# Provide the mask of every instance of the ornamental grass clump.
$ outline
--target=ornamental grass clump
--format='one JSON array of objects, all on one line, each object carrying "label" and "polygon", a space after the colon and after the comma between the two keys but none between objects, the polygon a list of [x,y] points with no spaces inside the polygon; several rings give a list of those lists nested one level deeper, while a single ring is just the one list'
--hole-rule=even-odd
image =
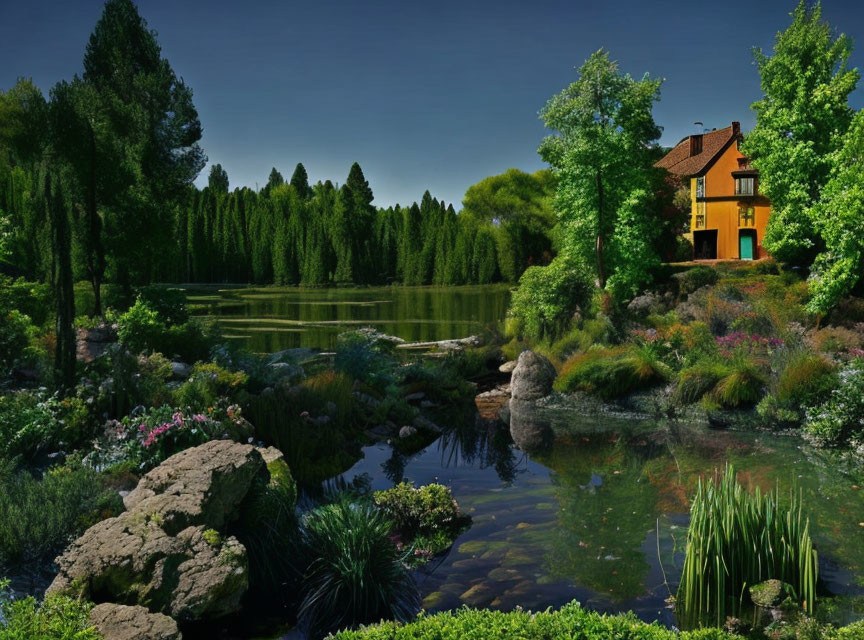
[{"label": "ornamental grass clump", "polygon": [[664,382],[670,375],[669,367],[663,362],[657,350],[650,344],[609,348],[595,347],[573,357],[566,362],[554,384],[555,388],[563,393],[579,390],[607,399],[611,399]]},{"label": "ornamental grass clump", "polygon": [[809,519],[804,516],[800,493],[790,492],[788,501],[782,500],[779,488],[764,494],[758,487],[752,492],[737,481],[734,468],[728,465],[725,472],[703,482],[700,478],[692,504],[683,571],[677,594],[677,610],[684,624],[691,627],[706,623],[722,625],[727,616],[740,614],[748,588],[769,579],[776,579],[791,585],[797,600],[808,614],[813,612],[818,574],[818,559],[809,530]]}]

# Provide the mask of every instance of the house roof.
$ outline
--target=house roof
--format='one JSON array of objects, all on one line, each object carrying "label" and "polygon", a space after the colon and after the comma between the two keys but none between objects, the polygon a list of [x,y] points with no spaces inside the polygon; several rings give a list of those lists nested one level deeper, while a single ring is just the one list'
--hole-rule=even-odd
[{"label": "house roof", "polygon": [[688,136],[681,141],[660,160],[653,166],[667,169],[671,173],[684,176],[691,176],[698,175],[707,169],[712,162],[727,145],[740,134],[740,125],[734,123],[728,127],[702,134],[702,153],[690,156],[692,136]]}]

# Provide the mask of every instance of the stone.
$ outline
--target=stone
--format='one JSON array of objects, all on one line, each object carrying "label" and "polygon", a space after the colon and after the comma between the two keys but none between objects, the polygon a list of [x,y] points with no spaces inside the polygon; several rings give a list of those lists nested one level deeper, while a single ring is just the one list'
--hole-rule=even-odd
[{"label": "stone", "polygon": [[512,373],[511,386],[511,394],[513,399],[524,401],[538,400],[547,396],[551,393],[553,383],[557,375],[555,368],[547,358],[531,350],[526,350],[520,354],[517,364]]},{"label": "stone", "polygon": [[402,427],[399,431],[399,438],[404,439],[409,438],[415,436],[418,432],[417,428],[412,426],[407,425]]},{"label": "stone", "polygon": [[512,360],[504,363],[499,366],[499,372],[507,374],[511,374],[517,365],[517,360]]},{"label": "stone", "polygon": [[103,324],[92,328],[78,328],[76,331],[76,355],[78,360],[88,363],[102,356],[111,345],[117,342],[117,324]]},{"label": "stone", "polygon": [[758,584],[751,586],[749,591],[752,602],[757,606],[769,608],[778,606],[783,599],[788,587],[782,581],[775,579],[769,579]]},{"label": "stone", "polygon": [[480,417],[487,420],[497,420],[500,416],[501,408],[508,404],[510,397],[510,390],[509,385],[504,385],[484,392],[479,394],[475,397],[475,401]]},{"label": "stone", "polygon": [[636,315],[646,315],[651,312],[654,308],[658,306],[659,302],[658,298],[653,293],[645,291],[643,294],[632,299],[627,306],[628,311]]},{"label": "stone", "polygon": [[249,588],[249,573],[246,549],[235,537],[218,534],[242,511],[243,502],[257,478],[272,480],[265,465],[265,456],[273,468],[285,464],[277,450],[265,449],[263,454],[255,447],[226,440],[217,440],[186,450],[169,458],[142,478],[135,489],[125,497],[126,512],[93,525],[56,560],[59,571],[47,592],[84,597],[93,601],[144,606],[152,612],[167,614],[181,623],[220,618],[239,611],[242,598]]},{"label": "stone", "polygon": [[185,450],[169,458],[141,478],[137,487],[123,500],[127,510],[159,515],[163,521],[162,527],[171,534],[191,525],[204,524],[211,528],[220,529],[237,516],[237,508],[248,492],[256,476],[264,471],[264,462],[255,447],[226,440],[216,440]]},{"label": "stone", "polygon": [[465,603],[473,607],[482,607],[487,605],[491,602],[495,595],[491,587],[483,583],[478,583],[460,595],[460,599]]},{"label": "stone", "polygon": [[179,380],[185,380],[189,378],[192,372],[192,367],[184,362],[176,361],[172,361],[170,365],[172,373],[172,377]]},{"label": "stone", "polygon": [[182,635],[179,630],[176,621],[166,615],[149,612],[146,608],[139,606],[130,606],[107,603],[95,605],[90,614],[90,622],[100,634],[104,640],[182,640]]}]

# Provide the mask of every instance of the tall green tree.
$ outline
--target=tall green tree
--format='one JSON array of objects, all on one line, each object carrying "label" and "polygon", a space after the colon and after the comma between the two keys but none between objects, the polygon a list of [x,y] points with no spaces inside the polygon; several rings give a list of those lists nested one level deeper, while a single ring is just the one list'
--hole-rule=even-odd
[{"label": "tall green tree", "polygon": [[801,0],[792,14],[792,25],[777,35],[772,55],[766,55],[760,48],[753,52],[759,69],[763,98],[752,105],[757,115],[755,128],[745,137],[743,151],[760,172],[760,191],[770,198],[772,210],[763,244],[778,261],[807,267],[821,248],[819,228],[811,216],[817,209],[813,208],[830,176],[833,156],[841,146],[852,117],[847,97],[855,89],[859,76],[858,70],[847,67],[852,48],[851,38],[838,34],[821,18],[821,3]]},{"label": "tall green tree", "polygon": [[809,213],[824,244],[824,249],[816,258],[811,272],[810,285],[811,299],[807,307],[815,313],[825,313],[844,297],[850,294],[864,276],[864,111],[858,111],[846,136],[844,144],[837,156],[831,177],[821,192],[821,198],[811,209]]},{"label": "tall green tree", "polygon": [[218,193],[227,194],[229,190],[229,178],[226,170],[221,166],[223,165],[217,163],[212,166],[208,178],[208,186],[213,192]]},{"label": "tall green tree", "polygon": [[298,163],[296,166],[291,178],[290,183],[295,189],[299,197],[305,200],[311,196],[311,191],[306,170],[302,163]]},{"label": "tall green tree", "polygon": [[[561,221],[566,251],[571,252],[587,265],[593,264],[599,288],[606,288],[608,282],[614,291],[632,295],[644,279],[646,270],[659,260],[648,248],[638,251],[641,260],[648,260],[648,264],[635,264],[627,252],[638,239],[633,237],[626,228],[633,220],[647,214],[647,207],[637,200],[644,197],[650,184],[652,148],[661,133],[653,119],[652,109],[659,96],[661,80],[645,76],[639,81],[622,72],[606,51],[600,50],[593,54],[578,70],[579,79],[551,99],[540,113],[545,125],[556,133],[545,138],[539,149],[540,155],[553,167],[557,181],[556,202]],[[652,245],[650,236],[640,238],[648,247]],[[644,223],[643,229],[650,230],[650,225]]]},{"label": "tall green tree", "polygon": [[350,169],[343,191],[347,199],[349,229],[353,262],[352,270],[355,278],[360,282],[373,282],[378,276],[377,262],[375,258],[375,224],[376,210],[372,203],[375,198],[359,164],[355,161]]},{"label": "tall green tree", "polygon": [[192,100],[192,91],[161,54],[155,32],[151,31],[131,0],[108,0],[90,38],[85,51],[83,82],[94,91],[101,113],[100,122],[109,138],[125,152],[116,160],[127,169],[124,183],[116,186],[117,204],[105,210],[106,232],[113,236],[108,259],[113,265],[115,278],[128,290],[132,282],[147,282],[151,276],[152,266],[170,244],[168,236],[175,207],[185,196],[187,188],[205,165],[206,158],[198,143],[202,134],[202,127]]}]

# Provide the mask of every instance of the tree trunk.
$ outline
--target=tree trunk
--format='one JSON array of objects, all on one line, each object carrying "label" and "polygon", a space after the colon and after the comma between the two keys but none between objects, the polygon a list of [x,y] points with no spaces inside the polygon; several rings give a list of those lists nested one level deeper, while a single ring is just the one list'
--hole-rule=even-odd
[{"label": "tree trunk", "polygon": [[51,193],[51,174],[47,173],[45,180],[45,196],[51,224],[54,260],[56,266],[54,283],[57,306],[55,328],[56,335],[55,358],[55,367],[58,385],[62,391],[68,391],[74,387],[76,360],[76,343],[73,323],[75,310],[73,276],[72,272],[70,226],[59,180]]},{"label": "tree trunk", "polygon": [[87,259],[94,296],[94,316],[102,316],[101,284],[105,267],[105,258],[101,235],[101,219],[98,213],[96,190],[96,154],[95,135],[91,126],[89,130],[90,152],[90,166],[87,201],[87,251],[89,255]]},{"label": "tree trunk", "polygon": [[601,289],[605,289],[606,281],[603,256],[604,248],[603,225],[603,214],[604,194],[601,171],[597,169],[596,176],[596,181],[598,197],[597,223],[596,254],[598,281],[598,285]]}]

